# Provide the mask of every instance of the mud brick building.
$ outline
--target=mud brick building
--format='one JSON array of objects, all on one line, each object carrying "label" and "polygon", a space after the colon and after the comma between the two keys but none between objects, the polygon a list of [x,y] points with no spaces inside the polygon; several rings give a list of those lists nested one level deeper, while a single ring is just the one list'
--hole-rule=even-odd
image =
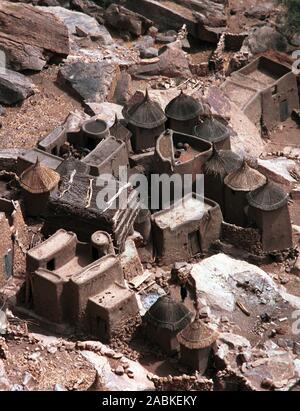
[{"label": "mud brick building", "polygon": [[97,241],[98,235],[94,235],[89,243],[79,243],[76,234],[60,229],[46,240],[27,252],[27,271],[30,277],[31,289],[33,301],[33,308],[36,314],[50,322],[59,324],[66,323],[86,330],[106,342],[111,340],[126,324],[128,319],[138,317],[138,308],[134,293],[126,288],[122,268],[116,255],[111,253],[100,256],[94,251],[100,249]]},{"label": "mud brick building", "polygon": [[273,128],[279,123],[284,121],[289,117],[294,109],[299,107],[299,99],[297,81],[296,77],[288,66],[263,56],[256,59],[246,66],[235,72],[225,81],[221,87],[233,102],[237,104],[259,129],[262,126],[269,130]]},{"label": "mud brick building", "polygon": [[219,205],[211,200],[199,198],[195,195],[188,195],[175,203],[168,209],[162,210],[152,214],[154,243],[157,251],[158,259],[166,264],[170,264],[177,261],[186,261],[197,254],[207,251],[212,242],[219,238],[221,229],[221,225],[223,218]]}]

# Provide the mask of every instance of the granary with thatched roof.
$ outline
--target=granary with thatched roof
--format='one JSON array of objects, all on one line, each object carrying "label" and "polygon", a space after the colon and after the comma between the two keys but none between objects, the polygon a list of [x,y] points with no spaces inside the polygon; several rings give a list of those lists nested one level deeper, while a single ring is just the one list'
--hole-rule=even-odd
[{"label": "granary with thatched roof", "polygon": [[208,159],[204,165],[204,192],[206,197],[218,203],[220,207],[223,214],[225,214],[225,194],[224,179],[230,172],[235,171],[240,168],[242,162],[242,158],[237,154],[230,150],[217,150],[215,144],[213,144],[213,151],[212,156]]},{"label": "granary with thatched roof", "polygon": [[190,323],[192,315],[183,303],[178,302],[167,296],[162,296],[152,305],[145,315],[144,319],[146,327],[147,334],[151,340],[153,342],[160,346],[164,351],[169,354],[179,349],[179,344],[176,337],[178,333]]},{"label": "granary with thatched roof", "polygon": [[180,344],[180,361],[185,365],[189,366],[191,369],[196,370],[202,374],[206,371],[207,366],[212,344],[216,341],[218,334],[217,332],[209,327],[197,316],[194,321],[185,328],[177,335],[177,339]]},{"label": "granary with thatched roof", "polygon": [[230,135],[230,131],[228,127],[220,121],[212,116],[208,116],[210,117],[205,118],[201,123],[194,127],[193,134],[198,137],[205,140],[215,144],[216,148],[220,150],[231,150]]},{"label": "granary with thatched roof", "polygon": [[268,252],[286,249],[292,247],[292,229],[288,206],[288,195],[277,185],[272,182],[268,181],[266,184],[247,194],[247,198],[249,206],[248,212],[249,218],[253,222],[256,227],[260,229],[262,246],[263,251]]},{"label": "granary with thatched roof", "polygon": [[248,165],[245,159],[240,168],[228,174],[224,179],[225,189],[225,221],[231,224],[234,224],[238,226],[245,227],[249,225],[249,220],[246,212],[246,208],[248,204],[246,195],[250,192],[262,186],[266,183],[266,177],[262,174]]},{"label": "granary with thatched roof", "polygon": [[20,184],[23,190],[26,208],[26,213],[30,216],[40,216],[45,214],[47,207],[49,197],[51,192],[58,184],[60,179],[60,175],[55,171],[41,164],[37,157],[36,163],[28,168],[21,174],[20,179]]},{"label": "granary with thatched roof", "polygon": [[127,123],[127,127],[132,133],[132,147],[135,153],[154,147],[157,137],[162,133],[165,128],[166,117],[162,109],[158,103],[151,100],[147,90],[144,97],[139,94],[130,100],[128,106],[124,107],[123,111],[123,115]]},{"label": "granary with thatched roof", "polygon": [[204,112],[206,107],[204,101],[199,101],[192,96],[188,95],[181,91],[179,95],[169,102],[165,109],[165,113],[167,118],[167,126],[172,130],[192,135],[194,127],[198,124],[199,120],[199,116]]}]

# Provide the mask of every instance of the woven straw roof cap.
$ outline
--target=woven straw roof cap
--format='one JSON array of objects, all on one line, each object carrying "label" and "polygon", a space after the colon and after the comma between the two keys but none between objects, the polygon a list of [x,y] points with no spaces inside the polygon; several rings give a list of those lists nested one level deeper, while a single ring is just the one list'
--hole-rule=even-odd
[{"label": "woven straw roof cap", "polygon": [[48,192],[52,190],[58,183],[60,179],[60,175],[55,171],[45,166],[41,165],[38,159],[37,159],[36,163],[28,168],[21,174],[20,179],[20,184],[23,189],[31,193],[39,194]]},{"label": "woven straw roof cap", "polygon": [[194,97],[184,94],[182,90],[179,95],[169,102],[165,109],[165,113],[167,117],[180,121],[190,120],[198,116],[202,111],[202,106]]},{"label": "woven straw roof cap", "polygon": [[244,160],[240,168],[230,173],[225,177],[224,182],[229,188],[235,191],[252,191],[260,187],[266,183],[266,177],[262,174],[256,170],[250,167],[245,160]]},{"label": "woven straw roof cap", "polygon": [[240,168],[242,164],[242,158],[237,154],[230,150],[220,150],[218,151],[213,143],[213,153],[211,157],[207,160],[204,166],[204,169],[207,174],[219,175],[223,179],[227,174]]},{"label": "woven straw roof cap", "polygon": [[219,121],[211,116],[206,118],[205,118],[201,124],[197,125],[194,129],[194,133],[197,137],[201,138],[210,142],[217,142],[225,140],[225,139],[230,137],[230,133],[228,128],[223,124]]},{"label": "woven straw roof cap", "polygon": [[201,320],[201,319],[197,318],[178,334],[177,338],[180,344],[190,349],[201,349],[206,348],[210,346],[215,342],[218,337],[218,333],[210,328]]},{"label": "woven straw roof cap", "polygon": [[247,199],[249,204],[254,207],[258,209],[266,211],[270,211],[278,209],[282,207],[287,204],[288,195],[277,185],[273,183],[268,181],[265,185],[247,194]]},{"label": "woven straw roof cap", "polygon": [[149,129],[157,127],[165,123],[166,119],[164,112],[160,106],[157,102],[151,100],[147,90],[143,99],[128,106],[129,107],[124,107],[122,112],[124,117],[128,123],[138,127]]},{"label": "woven straw roof cap", "polygon": [[189,324],[191,319],[192,315],[183,303],[178,302],[174,300],[168,296],[161,297],[151,306],[146,315],[148,320],[154,325],[161,328],[168,329],[172,331],[179,331]]}]

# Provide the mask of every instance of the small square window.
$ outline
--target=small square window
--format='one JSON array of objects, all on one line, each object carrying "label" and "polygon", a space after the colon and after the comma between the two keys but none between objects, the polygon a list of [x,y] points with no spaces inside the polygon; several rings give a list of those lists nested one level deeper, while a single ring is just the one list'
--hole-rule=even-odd
[{"label": "small square window", "polygon": [[51,271],[55,270],[55,259],[52,259],[48,261],[47,264],[47,268],[50,272]]}]

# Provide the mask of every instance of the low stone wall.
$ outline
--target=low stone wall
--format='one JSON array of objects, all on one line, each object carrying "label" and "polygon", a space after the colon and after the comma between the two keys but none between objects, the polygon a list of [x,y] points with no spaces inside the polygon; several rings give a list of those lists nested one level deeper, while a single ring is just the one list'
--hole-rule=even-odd
[{"label": "low stone wall", "polygon": [[171,375],[164,377],[159,377],[154,375],[150,378],[154,385],[157,391],[213,391],[213,381],[201,376],[197,375],[188,375],[184,374],[179,376],[171,376]]},{"label": "low stone wall", "polygon": [[224,222],[222,224],[222,239],[227,242],[237,247],[237,248],[241,248],[251,253],[258,255],[262,255],[263,253],[261,241],[261,236],[259,230],[252,228],[246,228],[240,227]]}]

